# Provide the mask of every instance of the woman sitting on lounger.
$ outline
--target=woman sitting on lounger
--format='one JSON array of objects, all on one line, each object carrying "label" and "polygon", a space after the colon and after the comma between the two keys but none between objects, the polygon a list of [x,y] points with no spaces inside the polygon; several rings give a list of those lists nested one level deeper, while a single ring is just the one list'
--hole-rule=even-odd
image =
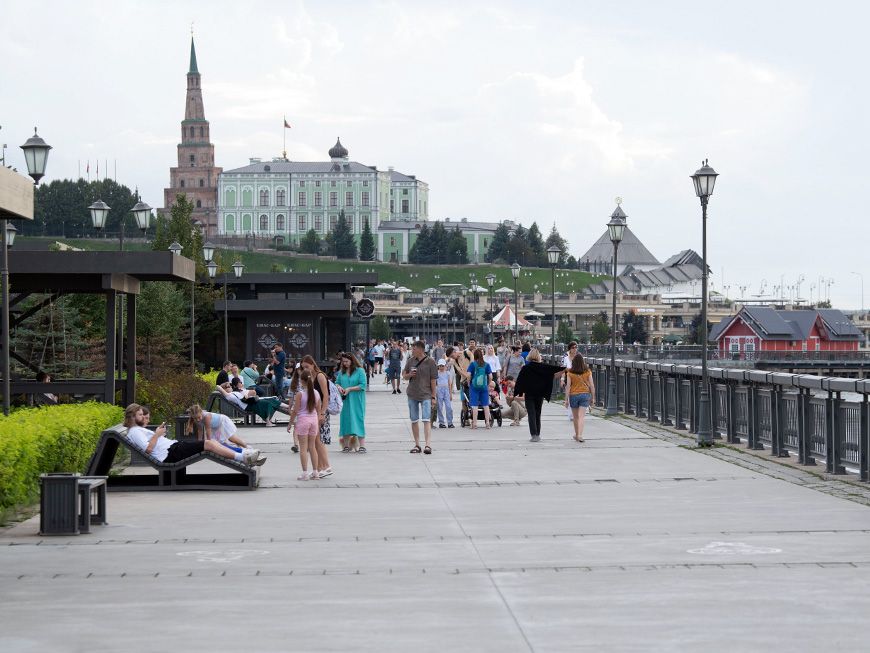
[{"label": "woman sitting on lounger", "polygon": [[186,427],[186,434],[192,434],[196,432],[196,427],[199,427],[198,439],[207,440],[216,440],[222,444],[231,443],[243,449],[248,448],[245,443],[236,433],[237,429],[229,417],[218,413],[205,412],[197,403],[187,409],[189,417]]},{"label": "woman sitting on lounger", "polygon": [[[287,411],[287,404],[282,404],[279,398],[275,397],[269,397],[257,398],[255,391],[244,389],[238,379],[233,379],[229,388],[226,383],[221,386],[217,386],[217,390],[229,401],[241,409],[247,412],[253,413],[265,420],[265,425],[270,427],[275,425],[271,420],[272,415],[280,408]],[[245,403],[245,400],[250,400],[252,397],[255,401],[251,403]]]}]

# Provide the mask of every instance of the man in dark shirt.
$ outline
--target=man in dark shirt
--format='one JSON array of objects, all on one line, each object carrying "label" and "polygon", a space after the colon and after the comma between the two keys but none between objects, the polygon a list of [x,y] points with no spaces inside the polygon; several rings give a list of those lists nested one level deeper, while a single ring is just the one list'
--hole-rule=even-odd
[{"label": "man in dark shirt", "polygon": [[273,350],[273,363],[272,367],[273,375],[273,382],[276,388],[276,392],[283,402],[285,397],[284,392],[284,382],[286,359],[286,354],[283,350],[283,344],[277,343]]},{"label": "man in dark shirt", "polygon": [[225,383],[229,383],[230,381],[229,373],[232,367],[232,363],[229,361],[224,361],[222,368],[218,373],[216,381],[216,385],[219,386]]},{"label": "man in dark shirt", "polygon": [[403,355],[397,341],[393,340],[390,348],[387,354],[388,362],[388,377],[392,385],[393,390],[393,394],[401,393],[400,385],[401,383],[402,361]]},{"label": "man in dark shirt", "polygon": [[416,444],[410,453],[421,453],[420,445],[419,422],[423,421],[425,441],[424,453],[431,454],[430,442],[431,438],[431,410],[436,404],[436,386],[438,375],[438,368],[434,360],[425,354],[425,343],[420,340],[412,344],[412,353],[406,364],[403,373],[403,378],[408,381],[407,395],[413,436]]}]

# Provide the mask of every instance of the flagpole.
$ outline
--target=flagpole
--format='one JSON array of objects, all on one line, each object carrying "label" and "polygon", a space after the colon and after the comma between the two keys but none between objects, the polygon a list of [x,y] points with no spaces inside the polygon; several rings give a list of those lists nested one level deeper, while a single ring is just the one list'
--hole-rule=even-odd
[{"label": "flagpole", "polygon": [[283,157],[286,161],[286,123],[287,125],[286,118],[286,114],[284,117],[284,124],[282,128],[283,136]]}]

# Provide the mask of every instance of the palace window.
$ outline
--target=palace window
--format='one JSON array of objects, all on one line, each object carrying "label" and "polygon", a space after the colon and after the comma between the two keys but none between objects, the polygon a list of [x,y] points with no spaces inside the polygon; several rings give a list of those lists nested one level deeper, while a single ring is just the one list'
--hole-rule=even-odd
[{"label": "palace window", "polygon": [[337,192],[331,190],[330,195],[330,206],[332,207],[336,207],[338,202],[337,197]]},{"label": "palace window", "polygon": [[322,195],[323,195],[322,191],[315,191],[314,198],[314,204],[317,208],[318,207],[322,206]]},{"label": "palace window", "polygon": [[353,206],[353,191],[347,191],[346,194],[346,200],[345,205],[348,206]]},{"label": "palace window", "polygon": [[302,215],[298,215],[298,232],[302,233],[306,231],[306,216]]},{"label": "palace window", "polygon": [[391,247],[395,247],[396,245],[396,239],[395,237],[391,237],[390,240],[390,245]]},{"label": "palace window", "polygon": [[202,187],[204,186],[204,181],[205,180],[201,179],[199,181],[199,186]]},{"label": "palace window", "polygon": [[362,206],[369,206],[370,204],[370,198],[369,191],[364,191],[362,192],[362,196],[361,203],[362,201]]},{"label": "palace window", "polygon": [[202,127],[200,127],[200,137],[204,137],[204,128]]},{"label": "palace window", "polygon": [[346,184],[347,187],[352,187],[352,183],[351,181],[347,181]]},{"label": "palace window", "polygon": [[390,202],[390,212],[393,213],[394,211],[394,200],[391,199]]},{"label": "palace window", "polygon": [[353,232],[353,216],[351,215],[347,215],[346,218],[346,222],[351,232]]},{"label": "palace window", "polygon": [[299,187],[303,188],[307,185],[306,184],[305,180],[300,180],[299,183]]},{"label": "palace window", "polygon": [[268,215],[262,214],[259,218],[259,223],[260,231],[268,231]]},{"label": "palace window", "polygon": [[276,206],[285,206],[286,199],[286,195],[284,189],[280,189],[276,191]]},{"label": "palace window", "polygon": [[330,231],[334,231],[337,223],[337,216],[335,215],[330,215],[329,219],[330,227]]},{"label": "palace window", "polygon": [[201,200],[196,200],[196,208],[201,208]]},{"label": "palace window", "polygon": [[285,231],[285,217],[283,214],[279,214],[276,218],[276,231]]},{"label": "palace window", "polygon": [[306,194],[303,190],[298,193],[298,206],[302,207],[306,206]]},{"label": "palace window", "polygon": [[185,187],[185,182],[184,180],[180,180],[180,187],[183,188]]},{"label": "palace window", "polygon": [[259,195],[259,205],[262,207],[269,207],[269,191],[266,189],[261,189]]},{"label": "palace window", "polygon": [[483,244],[484,248],[487,248],[488,246],[488,238],[484,238],[484,242]]},{"label": "palace window", "polygon": [[191,154],[190,157],[190,162],[193,163],[195,162],[195,155]]},{"label": "palace window", "polygon": [[321,188],[321,182],[322,181],[319,180],[315,181],[315,186],[319,188],[320,186]]},{"label": "palace window", "polygon": [[318,215],[320,214],[314,216],[314,227],[317,232],[321,232],[322,230],[322,215]]},{"label": "palace window", "polygon": [[363,187],[368,187],[369,183],[367,180],[364,180],[362,183]]},{"label": "palace window", "polygon": [[408,191],[407,189],[403,189],[403,190],[402,194],[404,195],[408,195]]},{"label": "palace window", "polygon": [[190,137],[193,138],[195,134],[195,129],[196,128],[192,127],[190,129]]},{"label": "palace window", "polygon": [[409,200],[402,200],[402,213],[408,213],[409,211]]},{"label": "palace window", "polygon": [[336,187],[337,183],[337,182],[333,180],[333,181],[330,182],[330,186],[332,187]]}]

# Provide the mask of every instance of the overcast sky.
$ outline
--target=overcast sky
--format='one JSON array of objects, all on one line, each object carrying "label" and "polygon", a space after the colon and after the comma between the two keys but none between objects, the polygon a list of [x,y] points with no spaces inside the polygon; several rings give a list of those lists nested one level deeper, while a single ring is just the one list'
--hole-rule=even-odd
[{"label": "overcast sky", "polygon": [[805,278],[799,294],[809,299],[810,285],[833,278],[830,294],[837,308],[862,308],[861,273],[868,275],[865,308],[870,307],[865,197],[861,191],[866,147],[867,3],[857,2],[525,2],[252,2],[126,1],[30,2],[5,3],[0,28],[0,126],[8,162],[24,170],[20,146],[36,127],[53,148],[45,181],[76,177],[90,158],[92,177],[97,157],[121,183],[140,189],[145,201],[159,208],[174,163],[184,105],[192,20],[205,107],[218,165],[227,170],[281,154],[284,114],[293,129],[286,130],[288,159],[321,162],[339,135],[354,161],[416,175],[429,184],[432,218],[537,221],[545,235],[554,222],[579,258],[601,234],[619,195],[631,228],[660,261],[684,248],[701,249],[701,211],[689,178],[705,157],[721,176],[709,206],[708,241],[713,289],[730,286],[729,296],[757,294],[766,279],[767,293]]}]

